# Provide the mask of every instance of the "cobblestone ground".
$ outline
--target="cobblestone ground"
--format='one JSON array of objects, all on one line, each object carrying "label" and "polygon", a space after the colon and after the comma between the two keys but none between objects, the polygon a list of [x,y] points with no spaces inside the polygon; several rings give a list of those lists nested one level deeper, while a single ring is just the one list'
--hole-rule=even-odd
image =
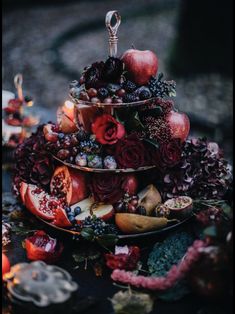
[{"label": "cobblestone ground", "polygon": [[[104,20],[104,15],[108,10],[117,9],[123,17],[131,12],[136,12],[136,16],[123,18],[119,31],[119,39],[118,50],[120,54],[133,44],[137,49],[149,49],[156,52],[160,60],[159,69],[169,79],[173,78],[167,70],[167,60],[175,34],[177,19],[178,1],[161,0],[157,1],[132,0],[126,1],[112,0],[110,1],[79,1],[79,3],[68,3],[62,6],[39,6],[9,11],[3,14],[3,89],[13,90],[13,75],[21,71],[24,76],[24,83],[25,91],[34,97],[42,119],[52,118],[58,105],[62,104],[67,98],[68,84],[71,79],[78,79],[63,71],[64,65],[68,71],[77,73],[82,70],[84,66],[96,60],[101,60],[107,58],[107,32],[103,23],[96,28],[83,33],[79,30],[84,24],[98,20]],[[199,77],[184,79],[177,79],[177,91],[176,106],[181,110],[193,115],[203,117],[209,123],[231,123],[232,111],[232,81],[224,78],[218,74],[210,75],[205,75]],[[57,55],[54,53],[59,53],[60,61],[62,61],[62,66],[55,68],[53,64]],[[57,52],[52,49],[55,41],[62,38]],[[231,153],[231,143],[228,139],[224,144],[227,151]],[[63,34],[71,34],[72,29],[76,29],[71,39]]]}]

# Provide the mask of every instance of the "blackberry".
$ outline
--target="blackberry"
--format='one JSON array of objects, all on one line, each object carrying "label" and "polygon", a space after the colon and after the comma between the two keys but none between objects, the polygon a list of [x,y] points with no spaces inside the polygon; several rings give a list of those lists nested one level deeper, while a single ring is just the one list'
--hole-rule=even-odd
[{"label": "blackberry", "polygon": [[100,152],[101,148],[99,144],[93,140],[84,140],[86,141],[81,141],[79,147],[81,152],[88,154],[98,154]]},{"label": "blackberry", "polygon": [[170,97],[177,95],[175,91],[176,85],[175,81],[165,81],[167,80],[162,81],[163,75],[164,74],[160,73],[157,79],[154,77],[151,78],[149,82],[148,86],[153,96],[162,98],[167,96]]},{"label": "blackberry", "polygon": [[109,91],[105,88],[100,88],[98,91],[98,92],[97,96],[101,99],[103,100],[104,99],[109,96]]},{"label": "blackberry", "polygon": [[118,84],[108,84],[107,87],[108,90],[111,95],[113,95],[122,87]]},{"label": "blackberry", "polygon": [[135,95],[137,94],[132,93],[130,94],[125,94],[123,97],[123,102],[126,103],[131,103],[139,100],[138,96]]},{"label": "blackberry", "polygon": [[140,91],[139,96],[140,100],[143,100],[148,99],[152,97],[152,94],[149,88],[145,87]]},{"label": "blackberry", "polygon": [[80,130],[76,133],[76,136],[78,140],[78,141],[82,141],[88,139],[88,135],[85,131],[85,130],[81,128],[82,129],[78,129]]},{"label": "blackberry", "polygon": [[137,88],[136,84],[131,81],[127,80],[123,82],[122,87],[127,91],[125,92],[130,93],[132,92]]},{"label": "blackberry", "polygon": [[108,82],[114,82],[119,80],[123,71],[124,67],[124,64],[119,58],[109,57],[106,61],[103,68],[102,75],[103,79]]}]

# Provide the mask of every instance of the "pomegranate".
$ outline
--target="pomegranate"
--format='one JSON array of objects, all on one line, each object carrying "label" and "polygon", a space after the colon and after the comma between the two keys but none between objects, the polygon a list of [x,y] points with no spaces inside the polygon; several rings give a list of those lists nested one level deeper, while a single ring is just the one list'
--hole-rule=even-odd
[{"label": "pomegranate", "polygon": [[55,209],[55,213],[54,218],[52,222],[55,226],[64,228],[71,227],[72,225],[68,218],[66,213],[65,210],[59,207]]},{"label": "pomegranate", "polygon": [[128,49],[123,55],[121,59],[124,63],[125,65],[125,69],[129,72],[128,74],[133,81],[137,84],[141,86],[147,84],[151,77],[151,76],[155,76],[157,74],[158,66],[158,61],[157,57],[155,53],[149,50],[142,51],[135,49]]},{"label": "pomegranate", "polygon": [[68,204],[71,205],[76,203],[88,197],[89,191],[88,191],[86,175],[84,173],[74,169],[69,168],[65,166],[60,166],[56,168],[50,183],[50,189],[52,194],[58,197],[65,197]]},{"label": "pomegranate", "polygon": [[20,191],[19,189],[21,199],[23,204],[25,205],[25,196],[28,186],[28,184],[24,182],[21,182],[20,187]]},{"label": "pomegranate", "polygon": [[178,138],[183,142],[187,139],[190,129],[190,122],[188,117],[185,113],[181,113],[173,111],[172,111],[166,116],[166,120],[171,130],[172,136],[174,138]]},{"label": "pomegranate", "polygon": [[27,258],[30,260],[34,261],[41,260],[49,263],[53,263],[57,261],[59,258],[64,248],[63,244],[62,243],[57,241],[57,239],[53,238],[52,238],[43,231],[39,230],[38,230],[31,236],[25,239],[25,246],[27,254]]},{"label": "pomegranate", "polygon": [[178,197],[167,200],[164,204],[170,211],[170,216],[174,218],[178,218],[181,219],[185,218],[191,214],[193,209],[193,201],[190,197],[186,196],[178,196]]},{"label": "pomegranate", "polygon": [[29,184],[26,191],[24,199],[25,203],[25,205],[29,211],[31,211],[33,214],[46,220],[53,220],[55,215],[55,211],[57,208],[61,208],[63,206],[62,202],[63,201],[51,196],[42,189],[37,187],[37,186],[30,184]]}]

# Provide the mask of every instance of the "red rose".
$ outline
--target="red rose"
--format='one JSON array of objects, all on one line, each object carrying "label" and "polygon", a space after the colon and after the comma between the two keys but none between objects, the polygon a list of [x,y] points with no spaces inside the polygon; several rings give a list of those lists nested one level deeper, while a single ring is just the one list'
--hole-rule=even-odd
[{"label": "red rose", "polygon": [[180,139],[172,139],[170,142],[161,144],[155,156],[155,162],[159,169],[163,169],[172,167],[179,163],[181,159],[182,153],[182,147]]},{"label": "red rose", "polygon": [[120,169],[121,168],[133,168],[135,169],[146,165],[147,160],[148,156],[148,153],[142,141],[134,134],[131,135],[121,140],[116,144],[115,153],[115,158]]},{"label": "red rose", "polygon": [[108,203],[113,204],[118,202],[124,195],[127,191],[131,195],[135,194],[138,186],[136,177],[134,175],[122,174],[110,174],[107,176],[100,174],[94,174],[91,181],[91,188],[95,201]]},{"label": "red rose", "polygon": [[96,136],[96,140],[100,143],[104,145],[107,144],[111,145],[114,144],[125,135],[125,130],[124,126],[115,119],[115,118],[108,114],[104,114],[102,115],[97,117],[93,123],[92,124],[91,129],[92,127],[92,131]]}]

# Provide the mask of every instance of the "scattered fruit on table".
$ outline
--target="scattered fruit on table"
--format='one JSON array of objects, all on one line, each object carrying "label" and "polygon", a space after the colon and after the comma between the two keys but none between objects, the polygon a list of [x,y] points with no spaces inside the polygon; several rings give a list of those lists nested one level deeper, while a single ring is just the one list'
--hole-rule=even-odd
[{"label": "scattered fruit on table", "polygon": [[160,229],[165,227],[169,221],[167,218],[163,217],[153,217],[140,215],[136,214],[122,213],[116,213],[115,216],[115,222],[118,227],[122,232],[126,234],[130,234],[141,233]]},{"label": "scattered fruit on table", "polygon": [[151,184],[152,185],[149,185],[138,194],[139,200],[139,205],[145,208],[146,212],[148,216],[151,216],[155,207],[160,203],[161,203],[161,196],[159,192],[155,186]]},{"label": "scattered fruit on table", "polygon": [[158,60],[156,54],[151,51],[147,50],[143,51],[135,49],[129,49],[122,55],[121,60],[124,62],[125,66],[125,70],[127,70],[128,74],[133,81],[137,84],[139,85],[143,85],[147,84],[151,76],[155,76],[157,74],[158,66]]},{"label": "scattered fruit on table", "polygon": [[31,236],[25,239],[25,247],[27,254],[27,258],[30,260],[35,261],[39,260],[44,261],[49,263],[53,263],[57,261],[61,255],[63,251],[64,247],[63,244],[56,239],[51,237],[43,231],[39,230],[40,231],[37,231]]},{"label": "scattered fruit on table", "polygon": [[82,172],[75,169],[68,168],[67,166],[58,166],[55,170],[51,180],[50,186],[50,190],[52,194],[58,197],[65,197],[69,205],[74,204],[86,198],[89,193],[87,185],[87,179],[86,174]]},{"label": "scattered fruit on table", "polygon": [[187,217],[192,213],[193,207],[193,201],[190,197],[186,196],[181,196],[167,200],[164,204],[170,211],[170,216],[176,218],[183,218]]},{"label": "scattered fruit on table", "polygon": [[111,269],[119,269],[132,270],[136,269],[138,261],[139,261],[140,257],[140,248],[136,246],[127,246],[127,245],[123,247],[115,246],[115,252],[114,254],[110,253],[105,253],[106,265]]}]

